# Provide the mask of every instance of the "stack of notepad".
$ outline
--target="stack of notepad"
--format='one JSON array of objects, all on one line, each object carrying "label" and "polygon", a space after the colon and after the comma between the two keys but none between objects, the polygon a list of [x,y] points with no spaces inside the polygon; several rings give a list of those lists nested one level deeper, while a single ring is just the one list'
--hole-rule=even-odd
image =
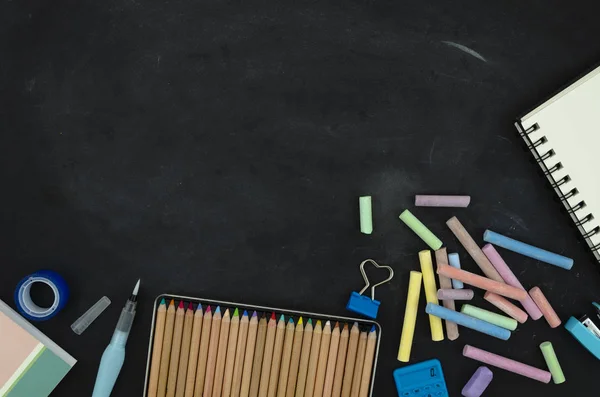
[{"label": "stack of notepad", "polygon": [[44,397],[49,395],[56,386],[69,371],[76,362],[76,360],[29,323],[10,307],[0,300],[0,397]]}]

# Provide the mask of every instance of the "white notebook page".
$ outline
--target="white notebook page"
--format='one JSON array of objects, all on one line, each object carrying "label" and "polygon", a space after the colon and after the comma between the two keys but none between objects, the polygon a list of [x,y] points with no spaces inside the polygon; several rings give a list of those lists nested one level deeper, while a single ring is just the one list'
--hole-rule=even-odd
[{"label": "white notebook page", "polygon": [[[566,200],[572,208],[583,200],[587,206],[571,214],[573,218],[580,220],[591,214],[596,218],[580,226],[580,232],[588,233],[600,224],[600,66],[519,120],[526,131],[536,124],[539,128],[528,135],[532,143],[544,137],[547,141],[536,148],[540,157],[552,149],[555,154],[542,162],[549,171],[560,162],[564,168],[552,173],[554,180],[559,181],[568,174],[571,180],[556,188],[564,195],[576,188],[579,193]],[[593,246],[600,243],[600,233],[589,238],[588,242]]]}]

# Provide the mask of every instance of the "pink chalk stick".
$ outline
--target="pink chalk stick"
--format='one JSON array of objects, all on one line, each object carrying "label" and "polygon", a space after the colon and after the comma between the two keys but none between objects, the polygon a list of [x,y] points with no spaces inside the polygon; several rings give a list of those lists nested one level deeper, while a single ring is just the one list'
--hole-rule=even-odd
[{"label": "pink chalk stick", "polygon": [[551,379],[551,373],[514,360],[468,345],[465,345],[463,352],[463,356],[473,359],[477,361],[509,371],[538,381],[544,383],[549,383]]},{"label": "pink chalk stick", "polygon": [[520,323],[524,323],[528,318],[527,313],[522,310],[503,297],[491,292],[485,292],[484,299],[489,302],[497,308],[516,320]]},{"label": "pink chalk stick", "polygon": [[[525,290],[523,286],[497,251],[494,246],[490,244],[486,244],[482,249],[485,255],[507,284],[521,289]],[[542,313],[529,295],[525,299],[520,302],[529,315],[533,320],[537,320],[542,317]]]},{"label": "pink chalk stick", "polygon": [[537,305],[550,326],[552,328],[558,327],[561,323],[560,319],[545,296],[539,288],[540,287],[533,287],[529,292],[530,296]]},{"label": "pink chalk stick", "polygon": [[444,195],[415,195],[415,206],[428,207],[460,207],[464,208],[469,206],[470,200],[470,196]]}]

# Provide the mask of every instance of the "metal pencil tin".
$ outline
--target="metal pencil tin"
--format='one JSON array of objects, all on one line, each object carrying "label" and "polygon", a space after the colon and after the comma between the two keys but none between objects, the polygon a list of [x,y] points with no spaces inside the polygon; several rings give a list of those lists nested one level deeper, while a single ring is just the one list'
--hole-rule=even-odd
[{"label": "metal pencil tin", "polygon": [[204,309],[207,305],[233,308],[237,308],[241,311],[246,310],[249,312],[256,311],[260,313],[269,313],[274,312],[278,315],[290,316],[296,318],[301,316],[315,320],[344,322],[349,324],[358,323],[362,332],[375,326],[377,330],[377,340],[373,367],[369,392],[369,396],[372,397],[374,381],[376,373],[382,329],[378,322],[362,319],[322,314],[318,313],[307,312],[283,309],[273,307],[253,305],[233,302],[214,300],[196,297],[184,296],[168,294],[162,294],[157,297],[154,303],[151,330],[149,340],[148,354],[143,397],[147,397],[148,385],[152,355],[153,341],[156,319],[156,311],[161,300],[164,298],[167,302],[171,300],[190,302],[201,305]]}]

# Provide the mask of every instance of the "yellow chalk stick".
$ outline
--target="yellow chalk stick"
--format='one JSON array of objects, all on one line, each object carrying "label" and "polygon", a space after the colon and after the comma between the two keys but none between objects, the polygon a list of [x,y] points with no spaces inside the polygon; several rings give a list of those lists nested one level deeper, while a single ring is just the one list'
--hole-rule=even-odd
[{"label": "yellow chalk stick", "polygon": [[[439,304],[437,297],[437,288],[433,268],[431,251],[427,250],[419,251],[419,257],[425,294],[427,303],[433,303],[437,305]],[[441,318],[429,315],[429,319],[432,338],[433,341],[440,341],[444,340],[444,337]]]},{"label": "yellow chalk stick", "polygon": [[397,359],[402,362],[409,362],[416,321],[421,287],[422,273],[415,271],[411,271],[410,275],[408,292],[404,318]]}]

